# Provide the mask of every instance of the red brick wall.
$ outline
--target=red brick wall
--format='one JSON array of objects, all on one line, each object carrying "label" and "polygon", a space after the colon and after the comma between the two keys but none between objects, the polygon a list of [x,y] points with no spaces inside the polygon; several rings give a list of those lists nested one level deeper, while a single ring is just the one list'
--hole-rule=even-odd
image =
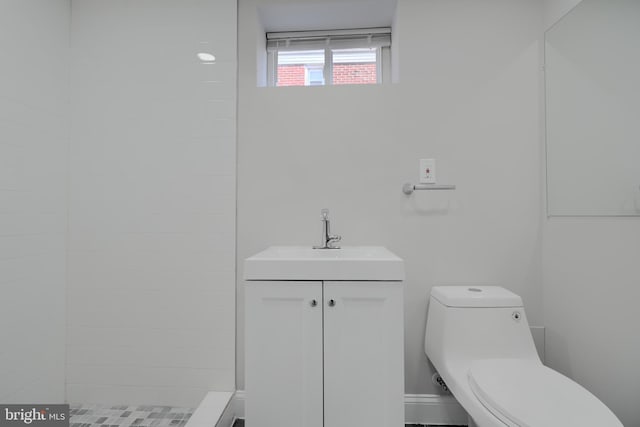
[{"label": "red brick wall", "polygon": [[377,84],[376,68],[377,68],[375,63],[357,63],[355,64],[334,64],[333,69],[333,84]]},{"label": "red brick wall", "polygon": [[[333,84],[377,84],[376,63],[356,63],[354,64],[334,64],[333,71]],[[304,65],[280,65],[278,68],[278,77],[277,86],[304,86],[305,82],[305,69]]]},{"label": "red brick wall", "polygon": [[278,79],[277,86],[305,86],[305,69],[304,65],[278,65],[277,77]]}]

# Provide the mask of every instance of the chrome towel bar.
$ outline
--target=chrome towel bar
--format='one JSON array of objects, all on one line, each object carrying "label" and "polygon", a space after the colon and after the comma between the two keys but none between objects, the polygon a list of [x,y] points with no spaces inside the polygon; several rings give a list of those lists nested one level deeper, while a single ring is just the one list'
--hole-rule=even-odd
[{"label": "chrome towel bar", "polygon": [[413,184],[407,183],[403,185],[402,190],[404,194],[408,195],[412,194],[414,190],[455,190],[457,186],[453,185],[449,185],[429,184]]}]

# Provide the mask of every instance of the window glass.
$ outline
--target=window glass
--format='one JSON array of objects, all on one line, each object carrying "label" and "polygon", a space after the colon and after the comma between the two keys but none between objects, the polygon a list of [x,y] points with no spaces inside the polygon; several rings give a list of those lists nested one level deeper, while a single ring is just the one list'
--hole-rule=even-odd
[{"label": "window glass", "polygon": [[319,67],[311,65],[306,66],[307,77],[306,75],[305,85],[310,86],[324,85],[324,74],[323,67]]},{"label": "window glass", "polygon": [[325,50],[307,50],[305,51],[279,51],[277,54],[277,77],[276,86],[300,86],[323,85],[324,81],[323,72],[324,66]]},{"label": "window glass", "polygon": [[267,81],[269,86],[318,86],[322,85],[379,84],[390,82],[391,28],[363,28],[359,29],[295,31],[291,32],[266,32],[267,69]]},{"label": "window glass", "polygon": [[378,49],[374,48],[358,48],[354,49],[334,49],[332,52],[333,67],[332,74],[332,83],[336,85],[347,84],[374,84],[378,83],[378,68],[377,53]]}]

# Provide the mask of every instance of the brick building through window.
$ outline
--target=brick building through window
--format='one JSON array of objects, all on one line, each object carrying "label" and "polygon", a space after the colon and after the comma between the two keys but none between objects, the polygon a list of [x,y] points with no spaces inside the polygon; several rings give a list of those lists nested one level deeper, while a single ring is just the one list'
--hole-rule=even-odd
[{"label": "brick building through window", "polygon": [[[278,54],[277,80],[276,86],[305,86],[322,85],[326,83],[324,76],[325,69],[324,64],[325,55],[324,51],[299,52],[293,51],[285,51]],[[331,84],[337,85],[344,84],[378,84],[376,48],[366,48],[364,49],[346,49],[332,52],[333,60]]]},{"label": "brick building through window", "polygon": [[359,84],[378,84],[382,82],[384,64],[390,63],[390,29],[370,29],[368,30],[347,30],[340,34],[325,32],[267,33],[267,41],[269,84],[273,86],[305,86]]}]

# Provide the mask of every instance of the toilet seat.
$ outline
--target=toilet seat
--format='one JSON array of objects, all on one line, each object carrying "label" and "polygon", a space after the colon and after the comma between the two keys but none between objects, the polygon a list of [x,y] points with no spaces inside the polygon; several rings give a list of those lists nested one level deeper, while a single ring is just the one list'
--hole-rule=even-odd
[{"label": "toilet seat", "polygon": [[613,413],[598,399],[587,390],[571,380],[536,361],[521,359],[486,359],[473,361],[468,374],[469,384],[471,389],[480,402],[495,416],[508,426],[532,427],[601,426],[623,426]]}]

